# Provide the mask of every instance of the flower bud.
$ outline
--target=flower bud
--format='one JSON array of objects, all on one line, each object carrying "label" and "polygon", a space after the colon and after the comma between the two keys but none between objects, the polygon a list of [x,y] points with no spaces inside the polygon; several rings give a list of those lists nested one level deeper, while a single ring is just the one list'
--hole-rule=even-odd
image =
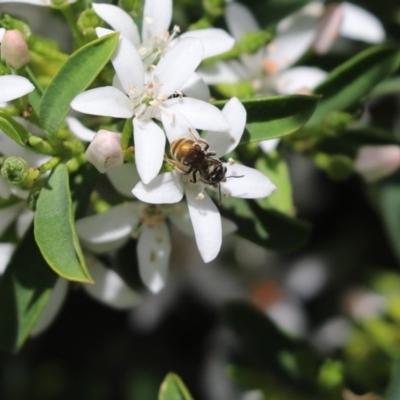
[{"label": "flower bud", "polygon": [[358,152],[355,162],[355,170],[362,176],[364,180],[370,183],[378,180],[392,173],[400,167],[400,146],[396,145],[387,145],[381,146],[375,145],[377,146],[362,146]]},{"label": "flower bud", "polygon": [[94,165],[99,172],[104,173],[113,168],[123,164],[123,154],[121,146],[121,134],[105,130],[99,130],[87,149],[86,154],[87,160]]},{"label": "flower bud", "polygon": [[9,183],[17,185],[23,183],[26,179],[28,175],[28,164],[23,158],[12,156],[5,159],[1,168],[1,174]]},{"label": "flower bud", "polygon": [[1,53],[2,57],[9,66],[13,68],[18,69],[26,65],[30,60],[30,55],[28,47],[26,42],[22,34],[19,30],[7,30],[4,35],[1,45]]}]

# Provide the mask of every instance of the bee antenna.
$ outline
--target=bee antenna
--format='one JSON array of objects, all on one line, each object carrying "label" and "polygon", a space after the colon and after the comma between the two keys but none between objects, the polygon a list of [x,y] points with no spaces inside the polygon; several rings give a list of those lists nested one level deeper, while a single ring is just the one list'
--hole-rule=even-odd
[{"label": "bee antenna", "polygon": [[228,176],[224,178],[241,178],[245,176],[246,175],[242,175],[240,176]]}]

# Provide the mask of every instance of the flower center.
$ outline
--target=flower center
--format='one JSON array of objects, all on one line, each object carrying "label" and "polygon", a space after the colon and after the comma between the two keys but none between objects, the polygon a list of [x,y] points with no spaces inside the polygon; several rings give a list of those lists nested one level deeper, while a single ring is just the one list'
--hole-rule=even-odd
[{"label": "flower center", "polygon": [[[171,33],[167,31],[162,34],[158,36],[154,35],[149,39],[143,42],[142,43],[138,51],[142,59],[144,66],[146,70],[151,68],[151,65],[157,64],[157,63],[164,52],[175,45],[177,36],[180,31],[179,27],[175,25]],[[151,26],[153,22],[151,19],[147,18],[142,22],[149,27],[149,31],[151,31]]]},{"label": "flower center", "polygon": [[149,207],[145,207],[142,211],[142,215],[140,219],[141,224],[145,224],[149,226],[149,227],[153,227],[162,222],[166,219],[165,218],[162,208],[159,206],[147,206]]}]

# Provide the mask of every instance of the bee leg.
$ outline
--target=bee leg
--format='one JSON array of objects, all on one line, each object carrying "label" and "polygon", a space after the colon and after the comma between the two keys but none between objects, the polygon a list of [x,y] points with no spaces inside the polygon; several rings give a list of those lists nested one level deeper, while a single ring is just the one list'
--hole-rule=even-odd
[{"label": "bee leg", "polygon": [[191,183],[196,183],[197,181],[196,175],[196,171],[195,169],[192,173],[192,176],[190,180]]},{"label": "bee leg", "polygon": [[189,174],[191,172],[185,170],[181,167],[180,163],[179,163],[175,160],[169,158],[165,156],[164,157],[164,158],[167,162],[173,166],[175,170],[181,173],[185,174]]}]

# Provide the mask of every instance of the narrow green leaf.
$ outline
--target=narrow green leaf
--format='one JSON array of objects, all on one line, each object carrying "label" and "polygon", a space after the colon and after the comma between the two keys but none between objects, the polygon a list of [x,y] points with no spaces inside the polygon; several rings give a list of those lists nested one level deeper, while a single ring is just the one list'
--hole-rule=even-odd
[{"label": "narrow green leaf", "polygon": [[303,220],[289,216],[274,209],[264,209],[259,206],[253,201],[246,201],[241,199],[225,198],[223,201],[223,206],[220,210],[223,215],[228,218],[234,220],[238,228],[238,233],[245,238],[265,248],[277,251],[293,251],[299,249],[304,246],[307,242],[311,233],[311,225],[307,222]]},{"label": "narrow green leaf", "polygon": [[398,260],[400,260],[400,187],[397,182],[397,184],[389,184],[385,185],[381,188],[380,197],[380,208],[384,223],[394,252]]},{"label": "narrow green leaf", "polygon": [[69,111],[71,102],[75,96],[83,91],[90,85],[112,56],[118,43],[119,33],[114,33],[102,37],[84,46],[69,57],[47,88],[43,96],[40,107],[40,118],[49,138],[54,136],[57,130]]},{"label": "narrow green leaf", "polygon": [[188,390],[182,381],[179,376],[173,373],[169,373],[164,380],[160,388],[158,399],[161,400],[193,400],[193,399]]},{"label": "narrow green leaf", "polygon": [[20,124],[11,117],[5,113],[0,110],[0,129],[8,136],[18,144],[28,149],[33,150],[27,144],[29,136],[31,136],[29,132]]},{"label": "narrow green leaf", "polygon": [[375,86],[369,95],[370,99],[372,97],[374,98],[382,96],[393,95],[397,95],[400,91],[400,76],[395,76],[397,77],[393,77],[386,79]]},{"label": "narrow green leaf", "polygon": [[12,351],[17,351],[22,345],[28,336],[42,310],[45,306],[50,296],[52,290],[57,280],[57,276],[48,266],[46,262],[43,258],[34,240],[33,229],[30,229],[20,243],[13,256],[1,280],[0,287],[0,348]]},{"label": "narrow green leaf", "polygon": [[372,90],[372,88],[398,68],[400,60],[400,50],[398,46],[388,45],[381,45],[372,47],[362,52],[341,65],[332,71],[324,82],[319,85],[313,93],[322,95],[321,101],[309,123],[310,125],[320,122],[327,113],[333,111],[343,110],[353,105]]},{"label": "narrow green leaf", "polygon": [[69,177],[66,164],[60,164],[53,171],[46,185],[41,191],[37,202],[35,215],[34,226],[35,239],[44,257],[51,268],[59,275],[69,280],[92,283],[93,281],[88,272],[76,232],[74,222],[74,216],[69,186]]},{"label": "narrow green leaf", "polygon": [[[246,130],[242,137],[241,144],[249,142],[258,141],[284,136],[293,133],[302,127],[309,119],[312,115],[316,107],[319,100],[319,96],[290,95],[286,96],[274,96],[262,98],[248,99],[240,100],[247,111],[247,119]],[[219,101],[214,103],[217,107],[222,108],[226,101]]]}]

